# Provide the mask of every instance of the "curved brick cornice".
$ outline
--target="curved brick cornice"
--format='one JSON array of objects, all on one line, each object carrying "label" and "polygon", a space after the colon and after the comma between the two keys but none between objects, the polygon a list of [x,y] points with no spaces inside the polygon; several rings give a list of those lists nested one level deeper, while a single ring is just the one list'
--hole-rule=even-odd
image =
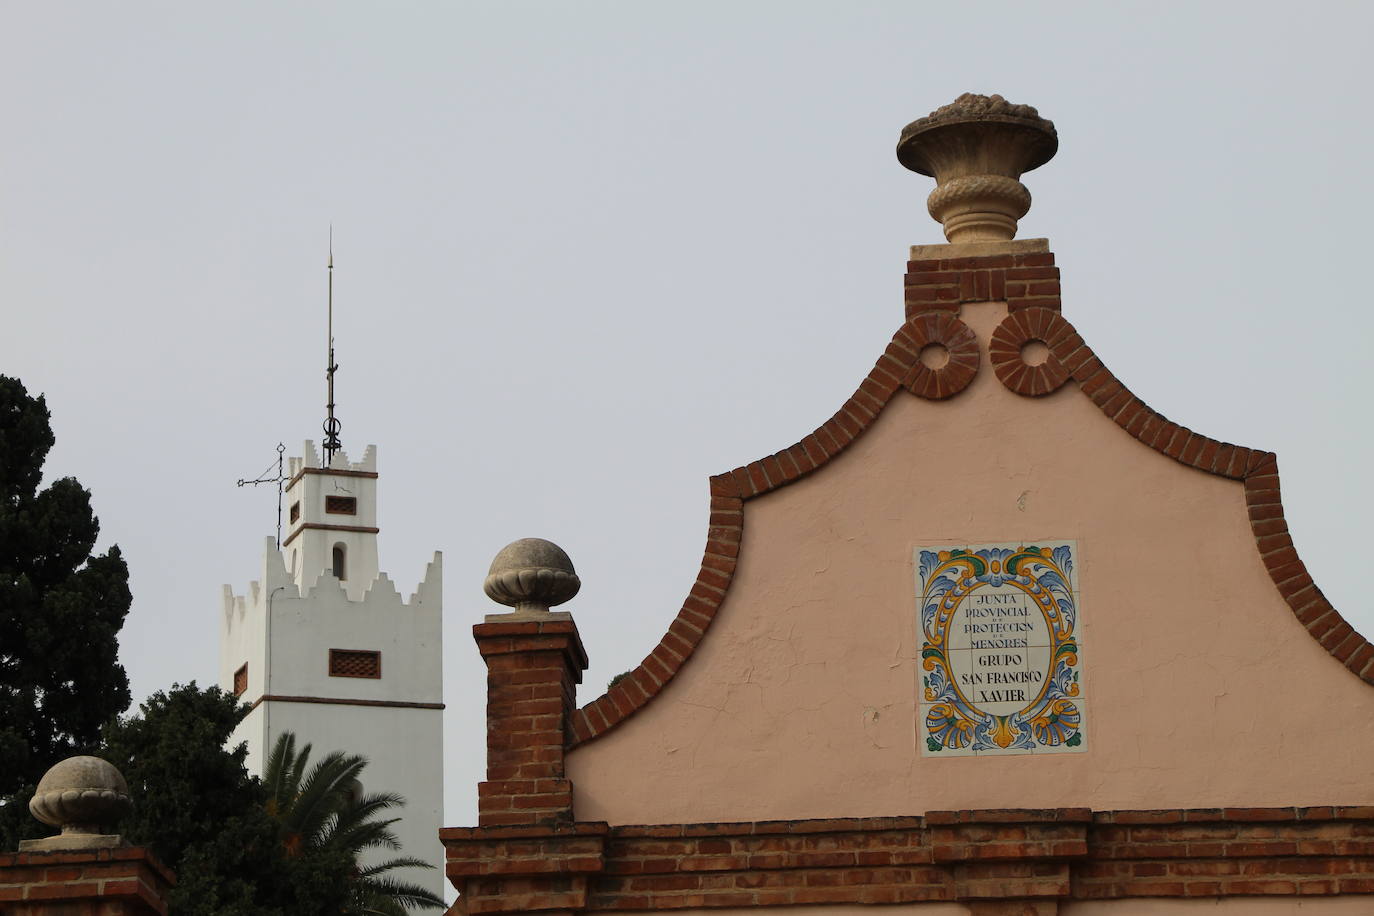
[{"label": "curved brick cornice", "polygon": [[[779,488],[819,469],[869,429],[891,397],[910,382],[919,365],[919,351],[932,338],[924,328],[937,314],[948,315],[954,302],[912,312],[852,397],[821,427],[789,448],[710,479],[711,513],[705,551],[697,580],[665,636],[645,660],[605,694],[573,713],[569,747],[580,745],[610,731],[656,696],[691,656],[704,637],[725,598],[737,564],[743,532],[743,502]],[[1056,376],[1061,369],[1114,422],[1142,443],[1186,466],[1244,482],[1249,517],[1259,554],[1276,588],[1313,639],[1366,683],[1374,684],[1374,649],[1324,597],[1297,554],[1284,518],[1275,454],[1214,440],[1168,420],[1132,394],[1106,367],[1057,309],[1032,308],[1024,317],[1026,338],[1041,340],[1048,346]],[[1045,393],[1044,386],[1008,381],[1005,368],[997,373],[1009,389],[1030,397]],[[1012,344],[993,338],[995,368],[1012,355]]]},{"label": "curved brick cornice", "polygon": [[1107,416],[1142,443],[1190,467],[1244,482],[1247,508],[1256,547],[1274,585],[1311,637],[1347,668],[1367,683],[1374,684],[1374,648],[1330,604],[1308,573],[1293,544],[1283,512],[1276,454],[1214,440],[1169,421],[1132,394],[1105,366],[1067,321],[1060,318],[1061,325],[1045,339],[1052,353],[1079,386]]},{"label": "curved brick cornice", "polygon": [[710,479],[711,509],[707,539],[699,575],[666,635],[642,663],[600,697],[573,713],[569,746],[579,745],[611,730],[656,696],[691,656],[709,628],[729,588],[737,563],[743,529],[743,501],[786,485],[818,469],[866,431],[917,364],[921,347],[929,340],[920,327],[923,316],[915,315],[903,324],[853,396],[826,423],[789,448]]}]

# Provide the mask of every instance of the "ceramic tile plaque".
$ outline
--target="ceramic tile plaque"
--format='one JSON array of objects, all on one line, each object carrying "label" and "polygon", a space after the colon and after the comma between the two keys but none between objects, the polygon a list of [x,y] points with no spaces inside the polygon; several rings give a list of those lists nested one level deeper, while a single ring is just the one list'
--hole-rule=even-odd
[{"label": "ceramic tile plaque", "polygon": [[1080,675],[1081,643],[1077,635],[1080,619],[1076,542],[1055,540],[1024,544],[1008,543],[914,548],[921,648],[918,739],[923,757],[941,757],[1080,752],[1085,750],[1086,711]]}]

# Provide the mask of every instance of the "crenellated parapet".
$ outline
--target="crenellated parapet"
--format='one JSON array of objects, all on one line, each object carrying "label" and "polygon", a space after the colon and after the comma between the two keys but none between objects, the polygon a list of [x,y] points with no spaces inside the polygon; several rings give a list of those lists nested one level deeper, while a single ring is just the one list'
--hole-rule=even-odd
[{"label": "crenellated parapet", "polygon": [[438,613],[442,592],[442,553],[436,551],[432,560],[426,564],[425,574],[407,599],[403,597],[394,580],[385,572],[378,573],[358,600],[352,599],[341,581],[327,571],[303,592],[286,568],[282,553],[276,548],[274,540],[270,537],[265,540],[262,578],[249,582],[243,594],[236,594],[230,584],[222,585],[222,611],[225,627],[230,631],[250,616],[253,609],[265,609],[267,596],[276,595],[278,599],[294,599],[316,597],[359,605],[370,612],[405,611]]},{"label": "crenellated parapet", "polygon": [[356,463],[349,460],[348,454],[344,449],[337,452],[327,466],[323,463],[313,440],[305,440],[303,444],[302,456],[295,456],[288,458],[288,475],[295,479],[305,468],[335,470],[375,474],[377,470],[377,450],[375,445],[369,445],[365,448],[362,460]]}]

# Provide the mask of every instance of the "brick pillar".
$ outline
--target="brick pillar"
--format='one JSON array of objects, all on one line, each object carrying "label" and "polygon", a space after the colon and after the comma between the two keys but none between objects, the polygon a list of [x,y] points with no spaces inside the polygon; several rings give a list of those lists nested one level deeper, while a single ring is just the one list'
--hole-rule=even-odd
[{"label": "brick pillar", "polygon": [[34,851],[0,854],[0,911],[9,916],[166,916],[168,911],[166,897],[175,882],[174,875],[149,851],[141,846],[60,851]]},{"label": "brick pillar", "polygon": [[474,637],[488,669],[487,734],[487,780],[479,784],[479,826],[555,825],[573,822],[571,782],[565,778],[564,751],[572,713],[576,710],[575,690],[588,663],[575,623],[568,614],[555,612],[542,619],[485,622],[474,626]]}]

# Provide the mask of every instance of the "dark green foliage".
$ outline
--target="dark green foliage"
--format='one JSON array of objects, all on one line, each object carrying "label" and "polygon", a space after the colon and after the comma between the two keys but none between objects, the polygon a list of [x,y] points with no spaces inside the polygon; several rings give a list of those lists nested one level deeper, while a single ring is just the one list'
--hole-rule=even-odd
[{"label": "dark green foliage", "polygon": [[20,838],[51,832],[28,816],[25,804],[40,776],[56,761],[95,746],[101,725],[128,708],[130,697],[126,674],[116,660],[117,638],[131,603],[127,568],[116,546],[103,556],[91,556],[99,530],[88,492],[73,478],[64,478],[39,491],[43,464],[54,442],[44,398],[31,398],[20,381],[0,375],[0,849],[13,849]]},{"label": "dark green foliage", "polygon": [[281,852],[278,826],[265,810],[263,789],[244,769],[245,747],[225,750],[226,743],[245,711],[235,697],[215,687],[201,691],[194,683],[155,694],[142,704],[138,714],[118,720],[107,728],[101,754],[124,773],[136,806],[120,825],[120,832],[134,845],[146,845],[177,873],[178,883],[170,901],[173,913],[188,916],[298,912],[278,905],[282,890],[290,886],[290,869]]},{"label": "dark green foliage", "polygon": [[242,707],[235,697],[214,686],[201,691],[194,683],[154,694],[140,706],[138,714],[120,719],[106,729],[102,755],[122,771],[138,803],[133,813],[121,821],[121,832],[140,845],[147,845],[165,861],[179,860],[186,848],[218,830],[226,820],[260,804],[262,794],[245,770],[246,747],[226,751],[225,744],[242,717]]},{"label": "dark green foliage", "polygon": [[169,903],[172,916],[335,916],[347,912],[350,885],[356,871],[355,858],[337,849],[313,849],[306,855],[292,854],[285,823],[272,812],[266,787],[245,770],[245,745],[228,750],[225,744],[248,708],[217,687],[201,690],[194,683],[155,694],[140,706],[139,713],[119,720],[105,730],[106,743],[99,753],[124,772],[135,802],[134,812],[121,823],[120,831],[132,844],[148,846],[178,875]]},{"label": "dark green foliage", "polygon": [[120,832],[133,844],[147,846],[177,873],[177,884],[169,901],[172,916],[334,916],[369,913],[398,914],[405,910],[387,909],[411,889],[399,888],[376,909],[363,909],[360,903],[386,884],[385,870],[414,862],[400,859],[376,871],[358,868],[358,855],[365,849],[394,842],[387,827],[395,821],[376,821],[373,815],[397,802],[393,795],[355,797],[347,791],[363,767],[361,758],[334,753],[310,768],[308,746],[297,756],[292,735],[283,736],[292,752],[275,751],[264,782],[250,776],[244,765],[246,746],[226,749],[228,739],[248,708],[217,687],[200,690],[194,683],[152,695],[135,714],[108,726],[100,753],[124,773],[135,802],[134,812],[121,823]]}]

